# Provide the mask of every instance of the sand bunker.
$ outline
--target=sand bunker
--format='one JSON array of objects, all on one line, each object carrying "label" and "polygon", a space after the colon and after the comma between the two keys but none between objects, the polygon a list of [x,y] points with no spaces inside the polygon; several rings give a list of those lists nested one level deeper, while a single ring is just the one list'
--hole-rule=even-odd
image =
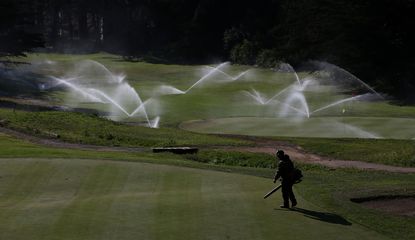
[{"label": "sand bunker", "polygon": [[364,206],[373,209],[392,214],[399,215],[414,217],[415,215],[415,196],[376,196],[378,197],[361,198],[351,199],[351,201],[362,204]]}]

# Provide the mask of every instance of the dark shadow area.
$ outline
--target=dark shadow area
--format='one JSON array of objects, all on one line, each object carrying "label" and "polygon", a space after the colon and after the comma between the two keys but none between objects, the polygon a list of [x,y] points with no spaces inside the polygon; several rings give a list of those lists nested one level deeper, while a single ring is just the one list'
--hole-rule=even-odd
[{"label": "dark shadow area", "polygon": [[3,108],[18,110],[28,111],[32,112],[45,111],[57,111],[61,110],[59,107],[55,106],[38,105],[32,104],[21,103],[4,99],[0,99],[0,107]]},{"label": "dark shadow area", "polygon": [[377,196],[373,196],[357,198],[351,198],[350,200],[355,203],[362,203],[372,201],[386,200],[403,199],[408,199],[415,198],[415,195],[379,195]]},{"label": "dark shadow area", "polygon": [[292,208],[289,210],[301,213],[306,217],[325,222],[335,224],[345,225],[349,226],[353,224],[352,223],[346,220],[346,219],[339,215],[331,213],[314,211],[295,207],[296,208]]},{"label": "dark shadow area", "polygon": [[15,97],[21,96],[32,97],[41,97],[45,92],[40,89],[41,84],[45,81],[45,77],[42,75],[30,71],[29,67],[20,65],[14,68],[9,68],[0,66],[0,96]]},{"label": "dark shadow area", "polygon": [[404,216],[413,217],[415,216],[415,195],[381,195],[379,196],[373,196],[361,198],[352,198],[351,200],[352,202],[360,204],[365,207],[371,209],[389,214],[396,215]]},{"label": "dark shadow area", "polygon": [[[33,104],[29,103],[24,103],[25,99],[16,99],[16,101],[14,101],[6,99],[1,99],[0,97],[0,108],[4,108],[32,112],[55,111],[77,112],[91,115],[102,116],[109,116],[110,114],[109,112],[101,111],[95,109],[83,108],[72,108],[63,106],[47,105],[45,104],[47,103]],[[21,101],[23,102],[19,102],[19,100]]]}]

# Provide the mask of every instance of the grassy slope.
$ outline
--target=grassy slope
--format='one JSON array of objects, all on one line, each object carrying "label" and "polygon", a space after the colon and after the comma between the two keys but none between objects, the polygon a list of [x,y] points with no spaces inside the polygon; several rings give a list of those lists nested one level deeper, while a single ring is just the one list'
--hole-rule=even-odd
[{"label": "grassy slope", "polygon": [[189,145],[233,145],[246,144],[246,142],[224,138],[192,133],[185,131],[171,128],[153,129],[145,127],[135,126],[128,126],[93,116],[84,114],[65,112],[37,112],[15,111],[8,109],[0,109],[0,119],[4,119],[8,121],[7,127],[31,134],[42,136],[46,136],[51,133],[58,134],[62,140],[70,142],[102,145],[125,146],[166,146]]},{"label": "grassy slope", "polygon": [[[41,136],[51,132],[59,134],[61,140],[70,142],[103,145],[128,146],[166,146],[189,145],[207,146],[212,145],[240,145],[249,144],[249,142],[226,138],[192,133],[186,131],[168,128],[157,129],[151,129],[144,127],[123,125],[114,122],[88,115],[68,112],[32,112],[18,111],[14,112],[7,109],[0,109],[0,119],[5,119],[9,120],[8,127],[32,134]],[[305,149],[315,153],[340,159],[351,160],[358,160],[400,166],[415,166],[415,141],[411,140],[362,139],[335,139],[313,138],[275,138],[278,140],[285,140],[299,145]]]},{"label": "grassy slope", "polygon": [[[344,239],[361,237],[365,239],[381,237],[361,228],[358,223],[389,236],[401,239],[413,239],[415,219],[387,215],[363,208],[349,201],[349,198],[396,193],[401,194],[414,194],[415,174],[396,174],[347,170],[328,171],[324,168],[307,165],[302,165],[306,180],[295,187],[300,194],[302,212],[290,212],[273,210],[280,200],[278,194],[265,202],[261,196],[272,187],[270,180],[236,175],[130,162],[145,162],[229,171],[272,177],[272,170],[207,165],[170,155],[157,155],[146,153],[126,153],[83,151],[42,147],[1,135],[0,168],[0,208],[1,238],[24,239],[26,235],[41,239],[67,237],[99,238],[120,236],[124,239],[139,237],[143,238],[169,236],[185,237],[190,233],[193,239],[208,236],[221,239],[227,236],[250,239],[255,238],[274,238],[279,233],[284,233],[288,239],[314,239],[323,233],[329,239]],[[270,159],[265,155],[257,155],[257,162],[253,161],[253,154],[237,155],[205,152],[199,156],[202,162],[209,158],[222,159],[215,164],[245,165],[249,162],[253,162],[252,166],[268,166]],[[114,159],[118,161],[78,160],[77,156],[84,158]],[[43,160],[39,158],[69,157],[73,159],[57,159]],[[28,157],[32,159],[9,159],[13,157]],[[236,162],[242,158],[246,161]]]},{"label": "grassy slope", "polygon": [[322,155],[332,157],[337,159],[352,160],[357,160],[369,162],[380,163],[390,165],[409,167],[415,167],[415,140],[401,140],[379,139],[341,139],[299,138],[277,138],[280,140],[285,140],[299,145],[309,151]]}]

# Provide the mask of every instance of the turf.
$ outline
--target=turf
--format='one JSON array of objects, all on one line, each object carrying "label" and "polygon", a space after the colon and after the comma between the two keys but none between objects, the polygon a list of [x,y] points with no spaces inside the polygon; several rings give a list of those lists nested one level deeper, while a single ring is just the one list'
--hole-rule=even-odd
[{"label": "turf", "polygon": [[140,146],[175,146],[188,145],[192,146],[199,145],[238,145],[249,144],[244,141],[206,135],[192,133],[177,129],[169,128],[153,129],[141,126],[133,126],[122,124],[94,116],[80,113],[47,111],[43,112],[14,111],[10,109],[0,109],[0,119],[6,122],[5,125],[10,128],[30,134],[45,137],[58,136],[60,140],[76,143],[80,143],[100,145],[125,146],[133,147]]},{"label": "turf", "polygon": [[340,170],[322,171],[318,169],[308,169],[306,172],[306,180],[298,188],[301,195],[308,200],[320,206],[324,206],[329,211],[335,211],[339,214],[349,219],[353,219],[354,222],[368,227],[395,239],[414,239],[415,233],[412,229],[415,224],[415,218],[398,216],[372,210],[351,201],[352,198],[361,198],[375,196],[392,196],[396,195],[407,196],[415,196],[415,189],[412,184],[415,180],[415,174],[401,174],[381,172],[371,172],[354,170],[350,169],[346,170]]},{"label": "turf", "polygon": [[264,118],[242,117],[240,118],[226,118],[202,120],[195,120],[182,123],[180,127],[184,129],[196,132],[205,133],[238,134],[242,135],[265,136],[300,137],[333,138],[362,138],[411,139],[415,138],[415,130],[412,126],[415,124],[415,120],[410,118],[360,117],[313,117],[309,119],[299,120],[292,120],[284,118]]},{"label": "turf", "polygon": [[[0,109],[0,119],[8,120],[7,127],[41,137],[50,137],[51,133],[59,135],[60,140],[76,143],[92,144],[108,146],[126,146],[130,147],[145,146],[173,146],[188,145],[197,146],[252,145],[252,142],[247,141],[209,135],[191,133],[186,131],[171,128],[151,129],[145,127],[125,125],[90,115],[67,112],[37,112],[15,111],[7,109]],[[369,139],[353,139],[303,138],[279,137],[274,140],[284,140],[299,145],[308,151],[327,156],[347,160],[356,160],[400,166],[415,166],[415,141],[411,140]],[[22,157],[30,156],[31,151],[22,151]],[[223,131],[232,130],[233,125],[229,123]],[[218,124],[210,124],[210,128],[218,128]],[[71,154],[62,154],[55,157],[66,157]],[[270,132],[269,128],[263,128],[266,132]],[[192,122],[187,127],[192,128]],[[281,130],[286,131],[288,129],[281,128]]]},{"label": "turf", "polygon": [[[177,236],[184,237],[188,234],[197,239],[211,238],[251,238],[272,239],[281,232],[289,239],[301,238],[310,239],[322,234],[330,239],[341,233],[340,239],[361,237],[365,239],[389,237],[411,240],[415,235],[413,218],[395,216],[364,208],[350,201],[351,198],[396,194],[415,194],[413,186],[415,174],[399,174],[350,170],[329,170],[323,167],[299,164],[305,176],[305,180],[295,187],[301,204],[298,212],[275,210],[280,200],[279,193],[266,201],[262,200],[262,195],[273,187],[272,180],[274,163],[268,155],[236,153],[217,151],[203,151],[196,156],[183,157],[166,154],[85,151],[44,147],[0,134],[0,187],[1,225],[2,239],[26,239],[24,234],[30,234],[31,239],[100,238],[118,238],[115,236],[154,238]],[[215,170],[220,172],[205,171],[201,169]],[[101,160],[87,160],[95,157]]]},{"label": "turf", "polygon": [[[0,134],[0,239],[234,239],[274,239],[279,236],[288,239],[383,239],[389,237],[397,239],[413,239],[415,235],[413,218],[390,215],[367,209],[351,202],[350,198],[389,194],[414,195],[415,174],[398,174],[349,170],[333,170],[311,165],[301,165],[306,181],[295,187],[301,204],[299,211],[282,211],[277,208],[280,196],[264,201],[261,196],[274,186],[270,182],[275,164],[269,156],[257,154],[231,153],[220,151],[202,151],[196,156],[179,157],[168,154],[157,155],[146,152],[104,152],[51,148],[17,140]],[[276,73],[265,69],[256,69],[240,81],[231,83],[220,77],[214,82],[207,82],[186,95],[159,97],[162,128],[157,130],[117,123],[89,115],[63,112],[29,112],[0,109],[0,118],[7,127],[42,137],[58,136],[64,141],[112,146],[175,146],[184,144],[202,146],[229,145],[244,145],[250,142],[186,132],[168,127],[177,127],[181,122],[197,119],[217,119],[241,117],[261,117],[251,127],[257,134],[265,129],[264,117],[277,117],[276,108],[255,105],[242,91],[254,88],[269,97],[293,82],[293,74]],[[107,54],[77,55],[42,54],[29,56],[28,61],[33,61],[38,76],[64,76],[74,63],[84,59],[92,59],[103,63],[113,72],[127,74],[127,79],[145,99],[152,97],[153,90],[164,83],[184,90],[201,77],[205,67],[127,62],[116,56]],[[283,138],[301,145],[308,150],[332,156],[407,166],[413,166],[413,141],[306,138]],[[387,136],[394,134],[411,134],[412,128],[402,132],[395,126],[408,127],[415,116],[414,106],[399,107],[385,102],[363,102],[357,101],[316,113],[313,121],[337,118],[359,127],[385,131]],[[346,98],[350,93],[343,91],[326,91],[319,94],[305,92],[311,111],[330,102]],[[76,103],[63,91],[43,92],[41,97],[57,104],[104,110],[105,106],[87,103]],[[53,68],[36,65],[41,58],[57,61]],[[231,74],[236,74],[248,68],[247,66],[231,66],[224,70]],[[314,123],[310,128],[318,128],[308,136],[317,136],[324,127]],[[383,123],[391,118],[399,120],[385,130]],[[231,123],[225,130],[236,128]],[[139,123],[143,119],[127,119]]]},{"label": "turf", "polygon": [[314,239],[324,237],[328,239],[384,239],[381,235],[346,220],[335,214],[325,218],[326,211],[300,198],[302,211],[281,211],[275,208],[277,203],[276,199],[263,200],[262,195],[272,186],[269,179],[185,168],[137,163],[92,160],[20,159],[1,159],[1,176],[0,187],[2,194],[0,198],[0,238],[5,239],[70,239],[158,239],[163,238],[178,239],[273,239],[279,235],[287,239]]},{"label": "turf", "polygon": [[306,150],[320,155],[346,160],[356,160],[368,162],[379,163],[390,165],[408,167],[415,167],[415,141],[411,140],[370,139],[332,139],[316,138],[312,139],[308,138],[284,138],[284,140],[297,144]]},{"label": "turf", "polygon": [[[148,107],[150,117],[161,116],[161,125],[174,127],[182,122],[197,119],[204,119],[238,117],[278,117],[281,106],[277,104],[266,106],[261,106],[255,103],[251,97],[247,96],[245,91],[255,89],[261,92],[265,98],[269,98],[296,81],[293,74],[274,72],[270,70],[236,65],[225,67],[222,70],[229,74],[234,75],[251,68],[249,73],[237,81],[230,81],[220,74],[215,74],[185,95],[155,96],[154,92],[158,86],[165,85],[173,86],[185,90],[202,77],[207,70],[206,66],[194,65],[181,65],[151,64],[143,62],[131,62],[125,61],[119,56],[103,53],[86,55],[44,54],[32,54],[23,61],[33,62],[35,73],[46,78],[51,75],[56,76],[65,76],[73,67],[74,63],[87,59],[91,59],[103,64],[112,72],[126,74],[126,79],[137,91],[144,100],[154,97],[158,102],[157,108]],[[352,101],[314,113],[311,117],[372,117],[415,118],[414,106],[397,106],[385,101]],[[322,86],[326,91],[313,92],[309,91],[303,92],[308,102],[310,112],[333,102],[353,96],[346,88],[337,88]],[[52,99],[58,103],[80,107],[100,108],[103,106],[95,105],[75,99],[62,91],[45,92],[47,99]],[[46,59],[54,61],[53,67],[46,65],[38,64]],[[307,73],[299,73],[301,79],[311,75]],[[286,101],[287,96],[281,95],[279,101]],[[143,119],[133,119],[127,119],[127,121],[142,121]],[[410,122],[401,125],[410,126]],[[294,106],[299,107],[293,102]]]}]

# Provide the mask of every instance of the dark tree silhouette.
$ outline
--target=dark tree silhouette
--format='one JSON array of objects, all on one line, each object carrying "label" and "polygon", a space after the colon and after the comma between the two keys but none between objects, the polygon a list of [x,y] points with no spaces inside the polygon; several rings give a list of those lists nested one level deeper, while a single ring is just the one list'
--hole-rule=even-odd
[{"label": "dark tree silhouette", "polygon": [[[33,6],[24,1],[4,0],[0,2],[0,56],[24,56],[26,52],[30,52],[35,48],[43,46],[43,41],[41,36],[33,26],[34,16],[29,14],[34,10],[30,8]],[[21,8],[24,4],[27,8]],[[25,10],[32,10],[26,12]]]},{"label": "dark tree silhouette", "polygon": [[166,61],[196,63],[230,59],[235,63],[248,64],[256,64],[266,67],[272,67],[279,61],[287,61],[295,65],[308,60],[325,60],[341,66],[381,90],[404,100],[415,101],[414,86],[415,70],[415,0],[270,0],[256,1],[216,0],[22,0],[1,0],[0,5],[0,56],[21,55],[41,45],[43,36],[45,43],[45,50],[54,52],[83,53],[106,51],[122,55],[131,60]]}]

